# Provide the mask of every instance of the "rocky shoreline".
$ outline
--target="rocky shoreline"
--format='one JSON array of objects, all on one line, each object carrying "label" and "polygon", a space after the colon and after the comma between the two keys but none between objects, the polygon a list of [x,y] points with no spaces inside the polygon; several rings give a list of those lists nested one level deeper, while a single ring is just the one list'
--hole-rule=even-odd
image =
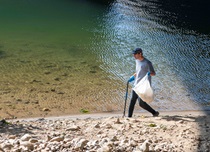
[{"label": "rocky shoreline", "polygon": [[183,114],[179,113],[177,114],[163,114],[158,117],[147,116],[146,114],[136,115],[132,118],[128,118],[117,115],[104,115],[100,117],[84,117],[42,118],[11,120],[2,120],[0,123],[0,151],[7,152],[37,151],[42,152],[107,152],[156,152],[160,151],[171,152],[210,152],[210,134],[209,130],[210,126],[210,120],[209,115],[203,114]]}]

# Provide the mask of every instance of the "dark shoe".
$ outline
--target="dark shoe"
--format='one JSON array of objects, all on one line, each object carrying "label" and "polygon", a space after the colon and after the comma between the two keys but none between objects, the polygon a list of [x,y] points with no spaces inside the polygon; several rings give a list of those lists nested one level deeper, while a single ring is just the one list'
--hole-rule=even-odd
[{"label": "dark shoe", "polygon": [[153,117],[158,117],[159,116],[159,112],[157,110],[154,115],[153,113]]}]

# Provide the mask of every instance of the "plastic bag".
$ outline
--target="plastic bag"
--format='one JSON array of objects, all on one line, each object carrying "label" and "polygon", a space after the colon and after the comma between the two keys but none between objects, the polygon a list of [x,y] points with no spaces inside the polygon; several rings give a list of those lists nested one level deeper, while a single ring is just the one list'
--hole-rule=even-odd
[{"label": "plastic bag", "polygon": [[153,101],[154,99],[154,92],[152,88],[148,79],[148,75],[146,74],[147,75],[143,77],[133,89],[136,93],[143,101],[148,102],[148,103]]}]

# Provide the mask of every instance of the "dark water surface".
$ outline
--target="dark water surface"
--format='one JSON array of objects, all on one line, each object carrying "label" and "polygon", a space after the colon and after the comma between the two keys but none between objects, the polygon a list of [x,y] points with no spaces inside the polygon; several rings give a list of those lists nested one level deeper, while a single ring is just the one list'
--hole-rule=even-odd
[{"label": "dark water surface", "polygon": [[156,94],[156,105],[160,108],[166,110],[176,110],[209,109],[210,97],[210,33],[209,29],[210,22],[208,10],[209,6],[210,6],[208,1],[178,1],[166,0],[160,1],[156,0],[150,1],[143,0],[139,1],[125,1],[121,0],[115,2],[110,6],[109,10],[102,20],[101,29],[98,33],[99,37],[103,36],[104,40],[100,42],[96,41],[94,47],[96,52],[100,49],[105,51],[103,52],[99,51],[99,55],[103,60],[105,64],[103,68],[115,74],[121,81],[126,81],[133,72],[134,66],[133,58],[130,54],[131,48],[141,47],[144,51],[145,56],[152,61],[157,72],[157,76],[153,78],[153,84]]},{"label": "dark water surface", "polygon": [[[208,9],[209,1],[181,1],[177,2],[170,0],[154,0],[148,1],[144,0],[136,1],[130,0],[126,1],[124,0],[114,1],[109,4],[103,4],[90,1],[81,0],[77,1],[69,0],[0,0],[0,72],[1,82],[0,93],[1,95],[0,102],[10,101],[29,100],[36,97],[37,101],[53,100],[57,103],[64,101],[72,103],[64,104],[66,109],[73,108],[76,112],[86,104],[91,102],[93,109],[96,111],[122,110],[125,92],[126,82],[133,73],[135,68],[135,63],[131,54],[131,50],[137,47],[141,47],[144,51],[145,56],[152,61],[157,73],[153,80],[153,85],[156,96],[156,100],[152,104],[156,109],[165,110],[186,110],[209,109],[210,102],[210,25]],[[51,96],[49,99],[47,92],[53,92],[59,88],[64,97]],[[39,89],[42,91],[35,91],[34,96],[32,92]],[[88,88],[85,94],[84,88]],[[73,103],[77,100],[77,104]]]}]

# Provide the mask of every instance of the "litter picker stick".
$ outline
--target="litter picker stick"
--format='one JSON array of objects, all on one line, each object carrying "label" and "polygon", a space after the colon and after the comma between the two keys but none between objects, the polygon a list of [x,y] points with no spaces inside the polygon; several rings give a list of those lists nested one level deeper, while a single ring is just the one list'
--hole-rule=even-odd
[{"label": "litter picker stick", "polygon": [[128,91],[129,81],[127,83],[126,90],[125,99],[124,108],[123,117],[125,117],[126,105],[128,95]]}]

